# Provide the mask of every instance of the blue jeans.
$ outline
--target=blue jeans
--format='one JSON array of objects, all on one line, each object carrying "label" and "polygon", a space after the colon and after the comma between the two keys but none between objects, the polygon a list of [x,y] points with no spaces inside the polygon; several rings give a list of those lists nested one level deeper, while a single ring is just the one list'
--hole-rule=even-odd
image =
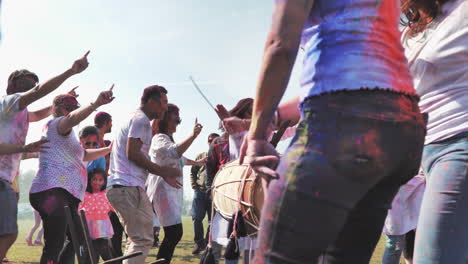
[{"label": "blue jeans", "polygon": [[426,145],[423,152],[422,167],[427,178],[427,183],[418,224],[418,231],[416,236],[415,255],[415,264],[459,264],[464,263],[468,244],[468,130],[448,139]]},{"label": "blue jeans", "polygon": [[387,241],[384,254],[382,260],[382,264],[400,264],[400,258],[403,251],[406,260],[413,260],[414,243],[415,235],[415,230],[412,230],[407,233],[403,235],[387,235]]},{"label": "blue jeans", "polygon": [[[208,196],[206,192],[195,191],[193,200],[192,205],[191,214],[194,227],[194,241],[200,246],[204,246],[205,242],[204,233],[203,220],[207,214],[209,222],[211,219],[211,201]],[[209,230],[207,230],[208,235]]]},{"label": "blue jeans", "polygon": [[368,264],[380,236],[386,215],[394,196],[400,187],[418,173],[425,135],[425,125],[416,100],[401,94],[380,90],[360,90],[334,93],[312,97],[306,100],[301,107],[302,117],[295,136],[282,159],[278,169],[280,179],[269,183],[268,196],[263,208],[260,229],[254,263],[259,264],[268,263],[297,264],[301,263],[342,264]]}]

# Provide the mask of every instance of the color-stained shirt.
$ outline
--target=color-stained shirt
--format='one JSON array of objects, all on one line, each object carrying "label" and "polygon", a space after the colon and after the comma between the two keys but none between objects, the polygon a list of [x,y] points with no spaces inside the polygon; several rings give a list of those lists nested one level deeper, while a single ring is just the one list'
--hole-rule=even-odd
[{"label": "color-stained shirt", "polygon": [[103,238],[110,238],[114,234],[108,213],[114,210],[107,199],[105,190],[98,193],[92,193],[86,192],[82,203],[80,203],[78,210],[84,210],[87,221],[88,226],[92,239]]},{"label": "color-stained shirt", "polygon": [[468,130],[468,4],[468,0],[452,0],[442,5],[442,12],[431,22],[426,30],[414,36],[409,36],[408,28],[404,29],[402,41],[408,61],[410,70],[414,79],[414,84],[416,91],[420,97],[419,104],[421,111],[429,114],[425,144],[446,139],[460,133]]},{"label": "color-stained shirt", "polygon": [[50,148],[47,151],[39,154],[39,169],[36,176],[33,180],[30,191],[30,193],[35,193],[55,188],[63,188],[75,197],[82,201],[83,200],[87,184],[87,172],[83,162],[84,150],[75,134],[73,128],[67,136],[59,135],[58,128],[58,123],[64,117],[59,117],[48,121],[43,130],[42,139],[48,139]]},{"label": "color-stained shirt", "polygon": [[[28,113],[27,109],[19,110],[19,101],[21,94],[17,93],[18,94],[7,95],[0,97],[0,143],[17,144],[24,145],[29,126]],[[0,155],[0,179],[5,180],[11,184],[18,173],[22,154],[18,153],[16,154]]]},{"label": "color-stained shirt", "polygon": [[148,175],[148,171],[145,169],[140,167],[132,161],[127,158],[127,143],[129,138],[137,138],[141,140],[142,144],[140,151],[149,159],[149,155],[148,153],[150,148],[152,137],[152,133],[150,121],[149,119],[141,109],[138,109],[131,117],[127,123],[119,130],[117,130],[117,135],[111,152],[110,171],[107,185],[110,186],[115,184],[127,186],[136,186],[144,189]]},{"label": "color-stained shirt", "polygon": [[399,21],[400,17],[399,0],[317,0],[314,5],[303,30],[301,45],[305,52],[301,79],[302,99],[312,96],[335,91],[346,90],[357,90],[362,88],[390,90],[407,94],[415,95],[411,78],[400,40]]},{"label": "color-stained shirt", "polygon": [[[147,193],[152,204],[161,226],[166,227],[182,223],[183,192],[183,188],[178,189],[171,186],[161,177],[157,175],[150,174],[148,181]],[[168,166],[174,168],[178,168],[182,171],[185,159],[183,157],[179,157],[177,144],[172,141],[170,137],[164,134],[156,134],[152,140],[150,152],[151,161],[161,166]],[[181,176],[176,179],[181,183],[183,183],[183,179]]]},{"label": "color-stained shirt", "polygon": [[229,142],[228,140],[225,140],[221,137],[217,137],[211,144],[208,153],[206,165],[206,171],[207,175],[206,180],[206,186],[211,188],[214,178],[219,170],[222,166],[230,161]]}]

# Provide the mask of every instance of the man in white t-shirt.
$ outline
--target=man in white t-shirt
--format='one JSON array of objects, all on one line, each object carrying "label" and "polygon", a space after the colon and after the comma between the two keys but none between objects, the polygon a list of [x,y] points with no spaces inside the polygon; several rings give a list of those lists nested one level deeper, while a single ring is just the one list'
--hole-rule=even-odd
[{"label": "man in white t-shirt", "polygon": [[[28,112],[27,107],[32,103],[38,100],[57,89],[68,78],[85,70],[88,65],[87,57],[89,50],[83,57],[75,61],[70,69],[59,75],[47,81],[42,84],[38,84],[38,77],[33,73],[27,70],[19,70],[12,73],[8,79],[7,95],[0,97],[0,143],[12,145],[24,145],[29,125],[29,122],[33,122],[41,120],[45,118],[51,114],[52,107],[47,107],[38,111],[32,112]],[[21,158],[21,152],[16,154],[0,155],[0,245],[0,261],[4,258],[8,250],[16,239],[18,233],[17,220],[17,200],[16,195],[12,188],[12,183],[18,171]]]},{"label": "man in white t-shirt", "polygon": [[117,132],[111,154],[110,169],[110,176],[108,177],[107,198],[116,211],[123,226],[128,236],[125,255],[141,251],[144,255],[123,261],[130,264],[143,263],[153,243],[152,225],[153,215],[152,206],[144,189],[148,173],[159,175],[169,184],[177,189],[183,186],[175,179],[181,175],[180,169],[159,166],[151,161],[148,153],[151,143],[152,135],[151,120],[160,118],[167,109],[167,90],[163,87],[154,85],[144,89],[140,107],[132,114],[130,119]]}]

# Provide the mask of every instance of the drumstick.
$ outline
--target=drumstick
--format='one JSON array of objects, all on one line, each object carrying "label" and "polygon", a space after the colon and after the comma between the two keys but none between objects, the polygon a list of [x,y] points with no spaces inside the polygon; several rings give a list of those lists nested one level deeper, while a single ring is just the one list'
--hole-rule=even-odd
[{"label": "drumstick", "polygon": [[288,128],[291,121],[289,120],[285,120],[287,121],[282,122],[279,129],[273,135],[272,139],[270,143],[276,148],[278,144],[286,130]]},{"label": "drumstick", "polygon": [[205,100],[210,106],[212,109],[216,109],[215,108],[203,93],[196,83],[194,79],[193,80],[192,76],[189,76],[189,77],[196,89]]}]

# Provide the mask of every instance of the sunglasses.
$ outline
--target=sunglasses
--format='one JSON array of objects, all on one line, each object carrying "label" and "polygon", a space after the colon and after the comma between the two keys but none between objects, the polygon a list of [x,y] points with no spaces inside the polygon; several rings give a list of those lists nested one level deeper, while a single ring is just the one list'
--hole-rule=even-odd
[{"label": "sunglasses", "polygon": [[96,142],[87,142],[89,141],[85,142],[85,146],[87,147],[91,147],[90,146],[97,148],[95,147],[98,147],[98,143]]}]

